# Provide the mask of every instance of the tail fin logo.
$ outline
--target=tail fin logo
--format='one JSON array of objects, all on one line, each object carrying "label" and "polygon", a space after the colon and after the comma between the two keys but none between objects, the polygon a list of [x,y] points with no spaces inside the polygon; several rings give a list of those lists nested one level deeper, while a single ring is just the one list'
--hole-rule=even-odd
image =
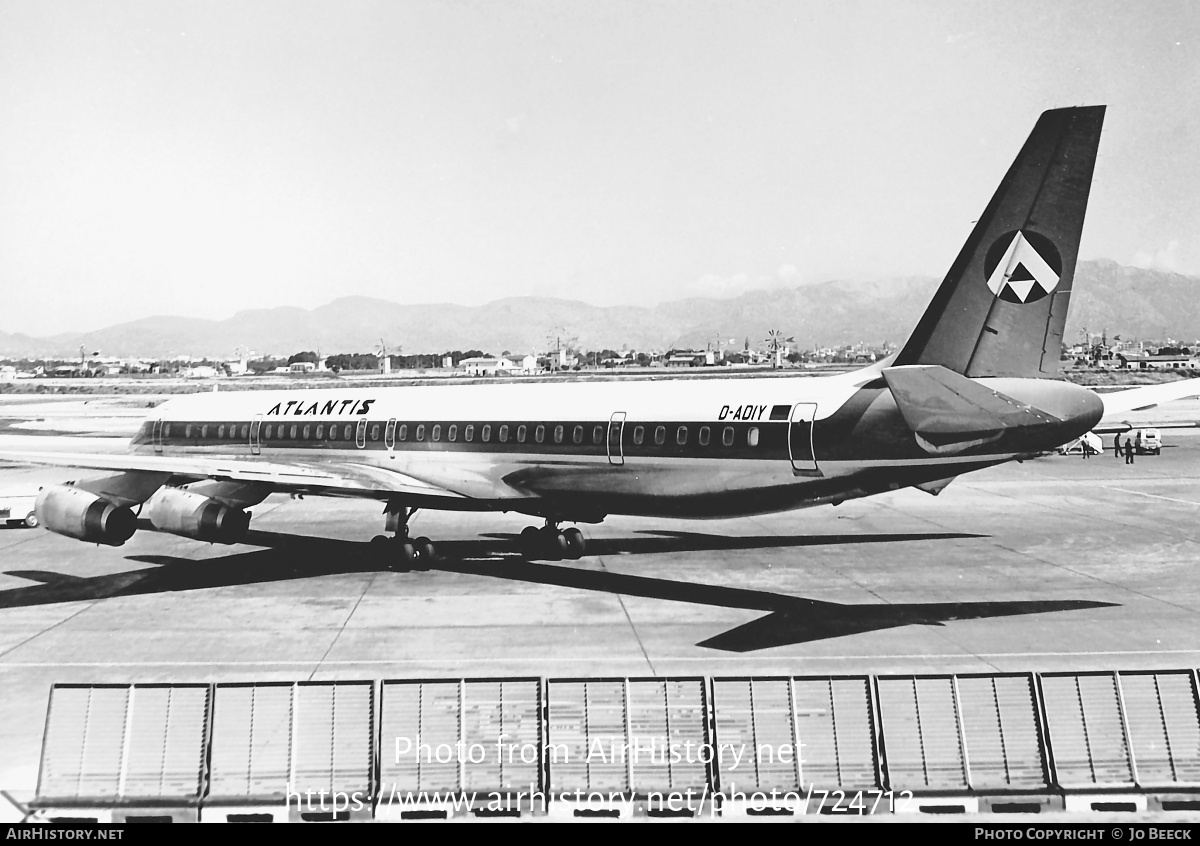
[{"label": "tail fin logo", "polygon": [[1000,237],[989,249],[985,258],[985,272],[989,289],[1002,300],[1016,304],[1025,304],[1038,301],[1053,291],[1061,280],[1062,261],[1058,250],[1049,239],[1035,232],[1016,230]]}]

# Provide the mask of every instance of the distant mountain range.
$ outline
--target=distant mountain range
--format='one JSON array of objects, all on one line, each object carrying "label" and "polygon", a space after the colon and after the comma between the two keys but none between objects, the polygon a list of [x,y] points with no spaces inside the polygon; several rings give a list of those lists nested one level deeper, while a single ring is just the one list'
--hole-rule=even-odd
[{"label": "distant mountain range", "polygon": [[[452,305],[409,305],[363,297],[345,297],[313,310],[290,307],[243,311],[224,321],[168,316],[148,318],[91,331],[40,338],[0,332],[0,357],[75,357],[81,344],[110,356],[163,358],[185,355],[231,358],[239,346],[267,355],[320,349],[324,354],[376,351],[381,337],[393,352],[432,353],[455,349],[521,353],[547,349],[547,339],[560,326],[584,349],[632,349],[701,348],[720,337],[740,349],[747,338],[756,347],[773,328],[795,337],[798,347],[905,341],[940,280],[928,276],[869,281],[834,281],[785,289],[751,292],[732,299],[685,299],[648,307],[627,306],[599,307],[575,301],[540,297],[511,297],[476,307]],[[1081,327],[1127,338],[1175,338],[1188,343],[1200,335],[1200,277],[1122,266],[1106,259],[1079,263],[1065,338],[1075,341]]]}]

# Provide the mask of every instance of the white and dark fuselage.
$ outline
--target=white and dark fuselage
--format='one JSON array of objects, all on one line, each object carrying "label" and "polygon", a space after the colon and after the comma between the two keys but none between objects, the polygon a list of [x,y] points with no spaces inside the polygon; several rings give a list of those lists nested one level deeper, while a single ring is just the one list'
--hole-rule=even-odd
[{"label": "white and dark fuselage", "polygon": [[385,502],[386,530],[395,532],[405,562],[435,558],[429,538],[408,539],[407,519],[417,509],[516,511],[545,518],[546,526],[521,533],[530,551],[539,530],[552,553],[583,554],[584,540],[578,529],[558,530],[559,521],[595,522],[610,514],[713,518],[786,510],[914,486],[935,493],[957,475],[1013,459],[1039,455],[1083,434],[1100,421],[1105,406],[1093,392],[1055,379],[1105,107],[1055,109],[1042,114],[912,333],[893,360],[838,376],[587,382],[538,382],[199,394],[170,400],[145,421],[128,456],[0,454],[0,458],[114,471],[112,475],[42,490],[34,510],[46,528],[81,540],[120,545],[133,535],[144,505],[153,528],[207,541],[239,542],[250,520],[247,510],[273,492],[371,498]]},{"label": "white and dark fuselage", "polygon": [[510,510],[562,520],[593,522],[611,514],[714,518],[784,510],[935,482],[1013,458],[1036,455],[1083,433],[1100,417],[1091,393],[1060,382],[1020,379],[980,380],[1010,396],[1056,413],[1061,422],[999,432],[987,439],[963,438],[949,446],[924,443],[907,425],[877,367],[858,372],[826,377],[745,378],[555,383],[509,383],[361,389],[296,390],[192,395],[171,400],[145,421],[133,443],[133,452],[169,456],[203,456],[266,461],[343,472],[347,469],[379,478],[378,499],[389,499],[387,477],[395,474],[462,497],[437,506],[473,510]]}]

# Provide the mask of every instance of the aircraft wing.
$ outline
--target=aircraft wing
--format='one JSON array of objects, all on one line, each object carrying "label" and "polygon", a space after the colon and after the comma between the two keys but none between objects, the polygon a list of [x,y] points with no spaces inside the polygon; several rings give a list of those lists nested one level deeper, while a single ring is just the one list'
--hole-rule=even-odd
[{"label": "aircraft wing", "polygon": [[276,491],[380,499],[399,497],[441,507],[460,508],[465,507],[467,498],[455,492],[388,469],[349,462],[322,464],[318,463],[253,461],[215,457],[191,457],[0,450],[0,462],[114,471],[136,474],[164,474],[177,483],[208,479],[266,484]]}]

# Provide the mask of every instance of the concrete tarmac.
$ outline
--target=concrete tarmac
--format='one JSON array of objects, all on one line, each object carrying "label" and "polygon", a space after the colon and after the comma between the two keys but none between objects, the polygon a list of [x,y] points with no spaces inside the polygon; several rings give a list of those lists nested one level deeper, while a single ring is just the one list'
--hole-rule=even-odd
[{"label": "concrete tarmac", "polygon": [[[383,527],[378,503],[274,496],[254,509],[252,544],[223,548],[145,530],[119,549],[91,546],[38,529],[0,529],[0,787],[29,798],[35,787],[48,695],[52,683],[225,681],[513,676],[623,676],[911,673],[1200,667],[1200,431],[1163,429],[1165,449],[1128,467],[1109,452],[1090,458],[1053,456],[961,477],[936,497],[912,489],[832,507],[735,520],[704,522],[613,517],[600,526],[583,526],[590,554],[577,562],[526,562],[515,553],[514,536],[530,521],[518,515],[417,514],[412,529],[437,541],[444,559],[429,572],[384,571],[365,554],[366,542]],[[0,488],[73,477],[69,470],[0,470]]]}]

